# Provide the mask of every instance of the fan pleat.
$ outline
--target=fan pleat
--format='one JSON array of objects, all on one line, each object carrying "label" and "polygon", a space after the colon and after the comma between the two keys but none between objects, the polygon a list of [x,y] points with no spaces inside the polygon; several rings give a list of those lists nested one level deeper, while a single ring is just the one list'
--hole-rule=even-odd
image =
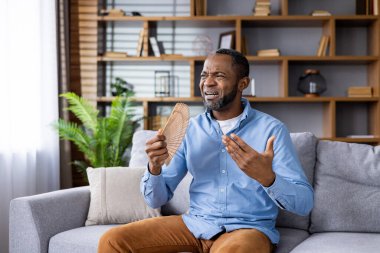
[{"label": "fan pleat", "polygon": [[169,157],[165,160],[165,164],[168,165],[176,152],[183,139],[186,132],[189,121],[189,108],[186,104],[182,103],[177,103],[173,109],[169,118],[164,127],[162,131],[166,138],[167,146]]}]

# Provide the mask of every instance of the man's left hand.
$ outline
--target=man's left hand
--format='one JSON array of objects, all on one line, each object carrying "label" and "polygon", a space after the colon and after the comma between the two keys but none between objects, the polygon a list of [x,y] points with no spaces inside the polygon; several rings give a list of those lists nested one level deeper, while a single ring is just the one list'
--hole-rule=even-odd
[{"label": "man's left hand", "polygon": [[272,168],[272,163],[274,155],[274,151],[273,148],[275,136],[270,137],[267,142],[265,151],[263,153],[259,153],[242,140],[241,138],[234,134],[231,134],[231,138],[223,134],[222,141],[226,147],[226,149],[232,158],[237,164],[240,169],[246,174],[257,181],[265,187],[272,185],[275,179],[275,174]]}]

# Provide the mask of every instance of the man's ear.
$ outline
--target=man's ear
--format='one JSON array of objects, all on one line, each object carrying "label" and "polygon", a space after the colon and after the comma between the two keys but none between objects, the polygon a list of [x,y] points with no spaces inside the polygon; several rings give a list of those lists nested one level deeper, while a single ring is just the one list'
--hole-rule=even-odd
[{"label": "man's ear", "polygon": [[241,78],[239,82],[238,87],[239,91],[241,91],[241,92],[246,88],[247,88],[250,82],[250,78],[248,77],[243,77],[245,78]]}]

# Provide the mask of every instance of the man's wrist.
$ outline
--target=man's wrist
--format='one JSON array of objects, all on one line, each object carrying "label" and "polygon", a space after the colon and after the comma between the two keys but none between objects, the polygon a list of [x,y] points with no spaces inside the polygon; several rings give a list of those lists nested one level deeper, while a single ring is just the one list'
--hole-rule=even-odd
[{"label": "man's wrist", "polygon": [[158,167],[153,166],[149,161],[148,166],[148,170],[150,174],[155,175],[160,175],[161,173],[161,167],[162,166]]},{"label": "man's wrist", "polygon": [[272,174],[269,178],[264,181],[263,181],[262,185],[265,187],[269,187],[272,186],[275,181],[276,177],[275,173],[273,171]]}]

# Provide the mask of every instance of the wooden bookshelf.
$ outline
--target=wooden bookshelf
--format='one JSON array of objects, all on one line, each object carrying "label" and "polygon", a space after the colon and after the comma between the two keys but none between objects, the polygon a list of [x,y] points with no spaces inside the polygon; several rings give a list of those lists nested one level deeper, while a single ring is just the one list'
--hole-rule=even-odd
[{"label": "wooden bookshelf", "polygon": [[[189,1],[190,10],[187,16],[171,16],[167,15],[149,16],[134,16],[112,17],[98,15],[98,8],[107,6],[105,1],[78,0],[78,6],[79,28],[80,72],[82,94],[103,108],[113,100],[106,96],[108,76],[110,72],[109,66],[136,65],[146,64],[150,66],[166,64],[172,67],[178,64],[188,66],[188,91],[185,97],[155,97],[141,96],[134,98],[135,102],[141,104],[145,118],[143,126],[149,129],[149,116],[153,108],[163,105],[173,105],[177,102],[184,102],[193,105],[203,105],[198,89],[199,76],[205,56],[195,56],[187,54],[139,57],[128,53],[128,57],[103,57],[102,52],[109,51],[110,35],[118,24],[132,25],[131,34],[134,30],[140,30],[145,24],[155,35],[160,36],[160,27],[174,26],[187,28],[202,29],[210,34],[220,30],[235,31],[235,49],[242,50],[243,36],[247,45],[247,57],[251,66],[251,75],[256,81],[257,97],[247,97],[253,106],[257,105],[265,111],[267,107],[270,112],[285,111],[280,115],[287,124],[287,114],[299,114],[298,123],[305,126],[302,131],[309,131],[312,126],[307,124],[303,117],[310,116],[309,109],[321,120],[317,136],[321,139],[374,144],[380,144],[380,19],[378,15],[356,15],[355,10],[339,6],[341,1],[330,1],[322,3],[316,0],[305,2],[297,5],[288,0],[278,1],[279,6],[274,6],[275,11],[269,16],[253,16],[250,12],[244,12],[251,3],[247,0],[230,10],[226,8],[220,16],[211,4],[207,5],[207,15],[195,17],[194,0]],[[295,86],[302,69],[312,67],[319,68],[329,84],[327,93],[315,98],[307,98],[298,93]],[[373,97],[351,98],[344,93],[347,86],[371,86],[373,90]],[[349,138],[341,135],[346,133],[345,124],[349,124],[355,118],[360,118],[365,129],[353,130],[352,135],[359,134],[375,135],[375,138]],[[317,56],[318,43],[322,35],[330,36],[330,42],[326,56]],[[273,57],[258,57],[256,51],[267,48],[279,48],[281,55]],[[333,14],[330,16],[309,16],[310,8],[319,5]],[[229,6],[228,0],[222,0],[219,6]],[[348,0],[352,7],[356,0]],[[217,39],[214,35],[213,42],[217,46]],[[240,11],[242,15],[236,15]]]}]

